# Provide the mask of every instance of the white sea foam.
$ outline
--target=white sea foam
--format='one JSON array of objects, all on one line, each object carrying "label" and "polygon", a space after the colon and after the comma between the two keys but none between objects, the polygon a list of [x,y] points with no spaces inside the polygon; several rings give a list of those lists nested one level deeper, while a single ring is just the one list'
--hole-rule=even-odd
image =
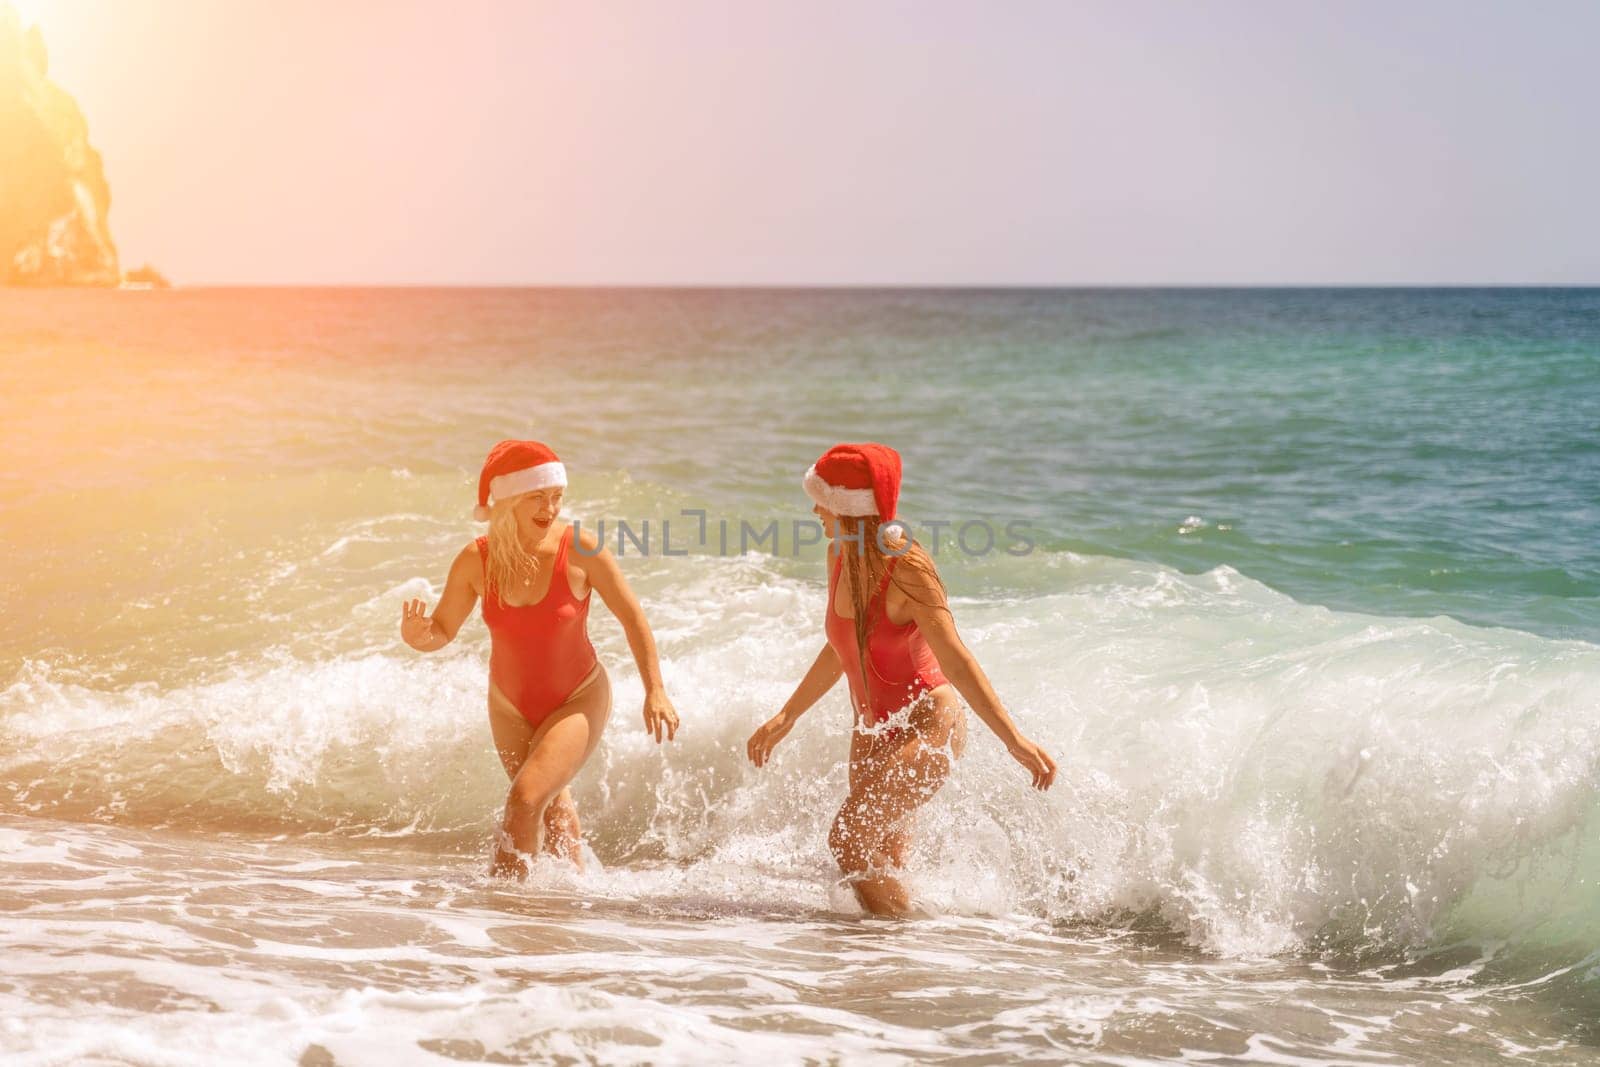
[{"label": "white sea foam", "polygon": [[[1080,558],[1054,570],[1062,591],[1029,597],[959,599],[957,621],[1023,728],[1058,756],[1062,772],[1052,793],[1038,796],[979,722],[949,786],[920,814],[911,880],[929,905],[949,912],[1096,921],[1123,913],[1153,914],[1210,952],[1249,956],[1324,947],[1428,945],[1460,905],[1477,931],[1524,935],[1538,918],[1494,908],[1496,893],[1536,891],[1552,916],[1577,908],[1590,888],[1550,889],[1584,860],[1575,845],[1594,809],[1600,738],[1590,695],[1600,687],[1600,649],[1443,620],[1385,619],[1303,606],[1225,568],[1192,577],[1156,565]],[[284,649],[177,689],[138,684],[112,690],[58,678],[48,661],[32,660],[0,695],[8,807],[37,815],[260,831],[433,835],[466,848],[486,839],[505,787],[485,730],[483,642],[472,621],[461,644],[428,658],[391,645],[309,661]],[[670,690],[685,720],[678,741],[658,749],[639,726],[640,689],[614,623],[597,612],[596,636],[618,684],[606,745],[575,786],[588,837],[619,893],[657,894],[701,907],[849,908],[824,846],[828,822],[843,795],[847,708],[835,692],[797,727],[764,772],[742,759],[747,733],[778,708],[820,645],[819,590],[749,558],[686,561],[648,594]]]}]

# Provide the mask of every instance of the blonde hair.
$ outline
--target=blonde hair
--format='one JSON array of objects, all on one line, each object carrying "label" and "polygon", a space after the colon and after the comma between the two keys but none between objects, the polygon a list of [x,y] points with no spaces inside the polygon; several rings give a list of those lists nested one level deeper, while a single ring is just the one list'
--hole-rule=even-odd
[{"label": "blonde hair", "polygon": [[[868,668],[867,647],[869,632],[868,605],[889,567],[889,555],[882,546],[889,546],[902,561],[891,574],[890,581],[909,597],[919,603],[948,610],[947,593],[930,555],[906,534],[903,524],[891,523],[888,531],[883,530],[884,523],[876,516],[835,516],[841,532],[836,547],[841,556],[841,568],[847,573],[854,618],[854,628],[863,675],[863,685],[867,684],[866,672]],[[936,601],[928,601],[912,592],[901,580],[908,568],[938,589]]]},{"label": "blonde hair", "polygon": [[485,597],[491,592],[504,603],[503,589],[521,584],[532,584],[538,574],[537,558],[524,548],[518,535],[514,506],[522,494],[501,500],[496,500],[491,504],[487,538],[487,557],[485,567]]}]

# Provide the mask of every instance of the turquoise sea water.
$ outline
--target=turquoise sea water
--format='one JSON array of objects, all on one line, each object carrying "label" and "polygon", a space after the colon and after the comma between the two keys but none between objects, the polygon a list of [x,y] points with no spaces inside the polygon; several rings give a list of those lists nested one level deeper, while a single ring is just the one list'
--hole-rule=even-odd
[{"label": "turquoise sea water", "polygon": [[[1590,1059],[1600,1007],[1596,820],[1600,817],[1600,290],[631,291],[218,290],[0,293],[0,600],[0,817],[6,1050],[26,1061],[205,1062],[245,1046],[256,1062],[693,1058],[995,1060],[1397,1062]],[[911,883],[941,919],[919,929],[862,922],[835,883],[823,841],[842,790],[847,707],[830,694],[761,774],[741,760],[744,737],[782,703],[821,643],[822,573],[816,546],[794,555],[791,523],[810,518],[799,476],[828,443],[862,438],[890,442],[905,456],[904,516],[926,541],[940,522],[939,559],[964,634],[1022,726],[1062,761],[1061,785],[1037,798],[980,725],[951,783],[919,818]],[[619,698],[606,742],[575,788],[598,870],[508,886],[483,878],[483,851],[504,787],[483,720],[486,638],[475,620],[446,652],[422,658],[397,643],[400,601],[436,598],[450,557],[466,541],[478,462],[505,435],[548,440],[571,468],[570,514],[586,523],[653,525],[656,552],[623,556],[656,630],[685,733],[662,753],[637,728],[639,687],[617,626],[601,611],[592,627]],[[779,551],[721,551],[720,523],[780,524]],[[961,524],[986,523],[1000,535],[994,552],[962,551]],[[80,1022],[86,973],[107,1009]],[[666,521],[683,556],[659,551]]]},{"label": "turquoise sea water", "polygon": [[[197,396],[175,402],[179,432],[159,454],[179,471],[211,472],[258,453],[273,469],[358,470],[373,466],[470,471],[495,433],[536,433],[560,442],[580,473],[616,472],[716,506],[728,518],[786,516],[795,508],[793,469],[835,438],[891,441],[906,457],[905,509],[911,519],[1025,521],[1040,547],[1154,560],[1195,571],[1225,563],[1301,600],[1392,614],[1446,614],[1479,623],[1592,640],[1600,627],[1600,295],[1598,290],[1335,290],[886,291],[206,291],[110,298],[105,306],[68,293],[12,298],[8,342],[33,353],[100,348],[84,371],[210,389],[214,380],[271,393],[303,381],[305,427],[231,425]],[[44,385],[58,415],[95,419],[83,381]],[[318,434],[311,417],[334,415],[349,402],[354,422]],[[106,476],[83,455],[83,485]],[[22,380],[12,402],[26,404],[34,384]],[[26,485],[26,462],[8,473]]]}]

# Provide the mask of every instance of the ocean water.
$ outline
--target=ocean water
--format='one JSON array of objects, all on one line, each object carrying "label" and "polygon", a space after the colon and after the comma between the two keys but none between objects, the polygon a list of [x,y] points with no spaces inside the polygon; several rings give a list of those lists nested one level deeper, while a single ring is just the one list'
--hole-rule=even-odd
[{"label": "ocean water", "polygon": [[[1589,1062],[1600,1056],[1600,290],[983,291],[281,290],[0,293],[0,1055],[15,1063],[808,1062]],[[909,880],[935,919],[865,920],[836,881],[824,837],[843,792],[849,709],[837,691],[810,713],[760,773],[742,760],[744,737],[782,704],[820,644],[824,580],[799,477],[821,449],[836,440],[883,439],[905,456],[904,517],[937,552],[963,634],[1024,730],[1058,756],[1058,786],[1039,796],[980,723],[950,783],[919,816]],[[398,642],[400,602],[437,598],[450,557],[469,537],[477,464],[506,435],[548,440],[570,466],[573,517],[653,533],[650,553],[624,542],[622,564],[651,617],[683,731],[659,750],[639,726],[640,687],[615,620],[597,608],[591,629],[618,696],[605,744],[574,786],[592,862],[585,876],[547,865],[521,885],[486,877],[487,847],[505,787],[485,721],[486,635],[475,618],[447,650],[423,657]],[[740,551],[740,528],[779,534]]]}]

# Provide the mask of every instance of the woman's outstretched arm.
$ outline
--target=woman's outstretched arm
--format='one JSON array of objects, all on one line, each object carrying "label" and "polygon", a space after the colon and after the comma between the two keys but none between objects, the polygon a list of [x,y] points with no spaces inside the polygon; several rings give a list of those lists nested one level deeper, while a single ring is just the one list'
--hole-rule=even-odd
[{"label": "woman's outstretched arm", "polygon": [[911,616],[937,659],[941,670],[982,721],[1005,745],[1009,753],[1030,773],[1037,788],[1046,789],[1052,784],[1057,768],[1055,762],[1045,751],[1022,734],[999,699],[986,675],[958,633],[944,591],[931,571],[902,566],[897,569],[896,580],[902,583]]},{"label": "woman's outstretched arm", "polygon": [[426,615],[426,603],[418,598],[404,603],[401,627],[402,638],[410,647],[423,652],[431,652],[443,647],[453,640],[460,626],[477,601],[476,581],[481,572],[481,563],[475,545],[467,545],[457,556],[453,562],[438,606],[431,616]]},{"label": "woman's outstretched arm", "polygon": [[626,581],[614,556],[602,547],[593,531],[582,530],[574,533],[580,539],[578,551],[568,558],[577,560],[595,590],[623,627],[645,690],[643,713],[645,728],[659,742],[673,739],[679,723],[678,715],[666,693],[661,673],[656,645],[642,607]]},{"label": "woman's outstretched arm", "polygon": [[803,714],[834,686],[842,675],[842,666],[832,646],[825,643],[809,670],[778,714],[756,730],[747,743],[747,756],[758,767],[763,766],[777,743],[783,739]]}]

